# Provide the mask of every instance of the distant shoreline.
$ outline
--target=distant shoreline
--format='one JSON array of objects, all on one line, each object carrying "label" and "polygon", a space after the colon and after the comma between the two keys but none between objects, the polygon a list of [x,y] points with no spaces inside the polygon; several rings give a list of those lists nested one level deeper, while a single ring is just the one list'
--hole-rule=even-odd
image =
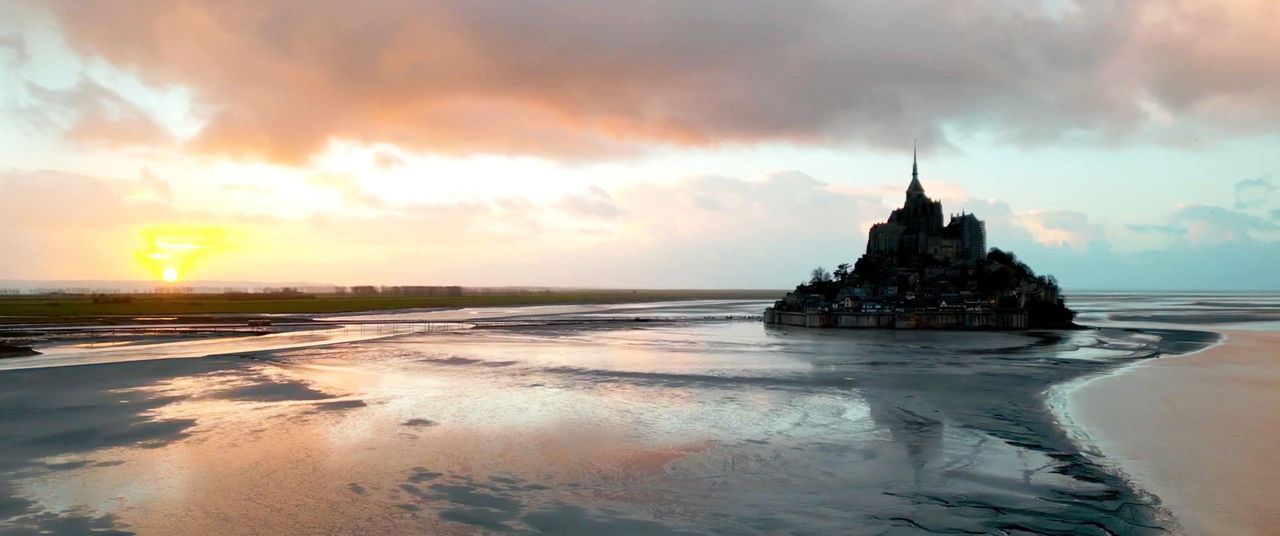
[{"label": "distant shoreline", "polygon": [[[241,322],[254,315],[308,315],[369,312],[412,309],[451,309],[471,307],[600,304],[718,299],[775,299],[786,293],[782,290],[672,290],[610,289],[606,290],[559,290],[512,293],[491,293],[457,296],[405,296],[391,295],[357,296],[346,294],[312,294],[290,297],[264,295],[260,298],[214,294],[180,294],[170,295],[148,294],[116,295],[113,300],[95,302],[90,295],[0,296],[0,324],[60,323],[97,324],[191,321],[193,317],[210,322]],[[170,316],[174,318],[139,318]]]}]

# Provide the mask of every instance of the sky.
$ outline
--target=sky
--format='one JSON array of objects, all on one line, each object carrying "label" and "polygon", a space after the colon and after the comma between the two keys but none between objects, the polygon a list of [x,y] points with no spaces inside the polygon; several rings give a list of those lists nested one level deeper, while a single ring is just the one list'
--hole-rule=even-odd
[{"label": "sky", "polygon": [[434,284],[678,288],[785,288],[802,281],[813,267],[852,262],[864,251],[867,228],[902,203],[916,142],[922,183],[947,213],[972,212],[987,222],[988,245],[1010,250],[1069,289],[1280,290],[1280,52],[1280,4],[1273,0],[815,1],[417,1],[48,1],[0,0],[0,279],[258,280],[353,284]]}]

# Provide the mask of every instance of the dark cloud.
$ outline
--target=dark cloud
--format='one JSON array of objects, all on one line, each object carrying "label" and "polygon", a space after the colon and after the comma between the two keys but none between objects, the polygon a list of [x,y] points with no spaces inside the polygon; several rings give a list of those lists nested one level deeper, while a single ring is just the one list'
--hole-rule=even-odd
[{"label": "dark cloud", "polygon": [[[1190,119],[1216,132],[1274,131],[1280,98],[1280,15],[1269,0],[1204,3],[1187,0],[1082,1],[1052,10],[1038,2],[860,2],[731,0],[610,2],[563,0],[550,2],[377,0],[369,2],[156,0],[120,6],[66,0],[51,3],[75,48],[137,71],[154,84],[188,84],[210,116],[193,144],[204,150],[298,162],[322,148],[330,138],[393,143],[415,150],[444,153],[489,152],[591,158],[635,154],[654,144],[710,145],[728,142],[780,141],[901,147],[918,137],[924,150],[946,143],[943,127],[993,132],[998,138],[1033,143],[1063,139],[1119,139],[1171,120]],[[89,124],[85,131],[109,133]]]},{"label": "dark cloud", "polygon": [[82,79],[72,87],[65,89],[49,89],[29,81],[24,85],[32,101],[14,111],[13,116],[34,132],[47,133],[61,133],[74,142],[115,146],[153,146],[173,143],[176,139],[144,109],[111,89],[87,79]]}]

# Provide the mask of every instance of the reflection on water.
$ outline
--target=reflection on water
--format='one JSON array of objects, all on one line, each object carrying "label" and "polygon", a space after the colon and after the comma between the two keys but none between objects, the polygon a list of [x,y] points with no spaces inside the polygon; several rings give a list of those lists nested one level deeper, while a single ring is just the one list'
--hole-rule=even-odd
[{"label": "reflection on water", "polygon": [[370,329],[333,328],[329,329],[297,329],[259,335],[207,336],[191,340],[182,340],[178,336],[160,337],[145,341],[70,342],[37,347],[41,355],[0,360],[0,371],[9,370],[88,365],[176,358],[192,358],[213,355],[261,352],[294,348],[319,346],[391,336],[395,332]]},{"label": "reflection on water", "polygon": [[[420,334],[271,351],[252,361],[228,357],[11,371],[0,374],[0,405],[8,412],[0,427],[0,530],[26,528],[78,534],[71,527],[155,534],[564,532],[600,534],[801,532],[850,534],[935,531],[1072,533],[1086,530],[1139,533],[1162,521],[1158,509],[1078,453],[1046,408],[1041,394],[1054,384],[1151,354],[1160,338],[1122,330],[1038,333],[831,331],[767,327],[755,322],[692,322],[624,327],[551,327]],[[690,305],[645,305],[652,310],[687,317]],[[737,311],[741,303],[695,305],[703,311]]]}]

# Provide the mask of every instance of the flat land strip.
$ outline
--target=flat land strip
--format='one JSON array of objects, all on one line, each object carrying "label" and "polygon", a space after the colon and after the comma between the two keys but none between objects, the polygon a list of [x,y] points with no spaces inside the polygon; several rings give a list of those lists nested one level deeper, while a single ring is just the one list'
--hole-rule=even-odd
[{"label": "flat land strip", "polygon": [[588,289],[476,294],[457,296],[411,296],[389,295],[360,296],[347,294],[261,295],[185,294],[152,294],[110,295],[110,301],[86,295],[38,295],[0,296],[0,323],[109,321],[111,316],[189,315],[214,314],[314,314],[421,308],[451,308],[503,306],[626,303],[705,299],[778,299],[786,292],[778,290],[644,290]]}]

